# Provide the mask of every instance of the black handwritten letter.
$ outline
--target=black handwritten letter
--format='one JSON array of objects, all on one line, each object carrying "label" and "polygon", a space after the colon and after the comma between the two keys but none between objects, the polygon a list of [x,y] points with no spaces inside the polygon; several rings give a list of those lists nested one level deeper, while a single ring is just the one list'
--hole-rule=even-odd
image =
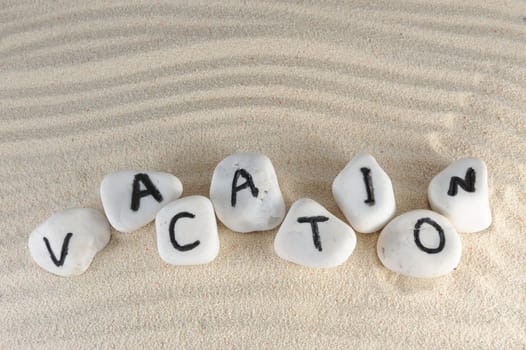
[{"label": "black handwritten letter", "polygon": [[[239,169],[235,172],[232,183],[231,202],[232,207],[236,207],[237,196],[237,192],[246,188],[250,186],[250,190],[253,197],[257,197],[259,193],[258,188],[254,184],[252,177],[245,169]],[[242,184],[237,186],[237,181],[240,176],[244,177],[247,180]]]},{"label": "black handwritten letter", "polygon": [[329,218],[324,216],[315,216],[313,217],[299,217],[297,220],[298,223],[310,223],[313,236],[314,245],[321,253],[322,249],[319,233],[318,222],[324,222],[329,220]]},{"label": "black handwritten letter", "polygon": [[[417,221],[414,228],[414,239],[416,244],[419,249],[429,254],[435,254],[440,252],[444,249],[445,243],[445,238],[443,228],[436,222],[430,218],[422,218]],[[434,248],[429,248],[424,246],[420,240],[420,232],[421,226],[425,223],[431,225],[437,232],[439,236],[439,243],[438,247]]]},{"label": "black handwritten letter", "polygon": [[43,237],[43,239],[47,248],[47,249],[50,254],[51,259],[56,266],[58,267],[63,266],[66,257],[68,253],[69,242],[73,234],[71,233],[67,233],[63,242],[61,250],[60,259],[57,259],[50,245],[49,240],[45,237]]},{"label": "black handwritten letter", "polygon": [[448,192],[447,192],[449,196],[455,196],[458,192],[458,188],[459,186],[467,192],[475,192],[475,188],[476,174],[473,168],[469,168],[466,173],[465,179],[455,176],[451,178]]},{"label": "black handwritten letter", "polygon": [[359,170],[361,170],[363,177],[364,183],[366,188],[367,198],[364,202],[370,206],[372,206],[375,204],[374,187],[373,189],[372,179],[370,174],[371,170],[369,168],[363,167]]},{"label": "black handwritten letter", "polygon": [[[150,195],[154,197],[157,202],[161,202],[163,199],[162,195],[152,182],[148,175],[143,173],[138,173],[140,174],[136,174],[133,183],[133,188],[131,204],[131,210],[138,211],[140,206],[140,202],[141,198]],[[141,182],[146,189],[141,191],[140,186]]]},{"label": "black handwritten letter", "polygon": [[170,240],[174,248],[182,252],[191,250],[198,246],[201,242],[198,240],[192,243],[184,245],[180,245],[175,238],[175,234],[174,229],[176,222],[181,218],[195,218],[195,215],[191,213],[187,212],[181,212],[177,214],[171,219],[171,221],[169,227],[169,232]]}]

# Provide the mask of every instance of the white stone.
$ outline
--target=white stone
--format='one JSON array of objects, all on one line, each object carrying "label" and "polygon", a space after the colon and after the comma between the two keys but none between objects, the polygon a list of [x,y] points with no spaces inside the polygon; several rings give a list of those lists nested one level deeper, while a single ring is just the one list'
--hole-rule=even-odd
[{"label": "white stone", "polygon": [[175,265],[188,265],[205,264],[210,262],[215,259],[219,251],[219,241],[216,220],[212,204],[208,198],[196,195],[179,199],[168,204],[159,211],[156,217],[157,245],[160,256],[165,262]]},{"label": "white stone", "polygon": [[[392,220],[381,232],[377,244],[377,253],[384,266],[393,271],[405,275],[415,277],[437,277],[453,271],[459,264],[461,256],[461,242],[458,234],[450,222],[444,217],[430,210],[415,210],[403,214]],[[439,230],[443,232],[442,239]]]},{"label": "white stone", "polygon": [[[275,238],[274,247],[276,254],[283,259],[290,261],[294,263],[311,267],[328,268],[337,266],[345,262],[353,252],[356,244],[356,235],[351,227],[328,211],[318,203],[311,199],[303,198],[293,203]],[[314,225],[304,219],[299,223],[300,218],[308,218],[323,217],[325,221],[319,221]],[[317,226],[318,232],[317,237],[313,226]]]},{"label": "white stone", "polygon": [[[237,153],[229,156],[220,162],[215,169],[211,180],[210,197],[218,217],[225,226],[234,231],[241,232],[263,231],[273,229],[281,223],[285,214],[285,205],[274,168],[269,158],[262,154],[250,153]],[[248,186],[250,175],[253,186]],[[237,187],[237,192],[233,189]]]},{"label": "white stone", "polygon": [[[100,193],[103,206],[107,217],[111,225],[117,230],[123,232],[132,232],[142,227],[152,221],[160,209],[166,204],[180,197],[183,189],[182,184],[178,178],[171,174],[161,172],[145,171],[120,171],[105,176],[101,184]],[[136,196],[137,200],[135,202],[136,206],[132,210],[133,202],[132,198],[134,191],[134,183],[136,184],[135,193],[139,193],[152,189],[149,193],[144,192],[142,196]]]},{"label": "white stone", "polygon": [[110,228],[106,219],[99,211],[89,208],[72,208],[54,214],[36,228],[29,236],[28,247],[31,255],[37,264],[47,271],[60,276],[69,276],[81,274],[87,270],[96,254],[106,246],[110,239]]},{"label": "white stone", "polygon": [[355,230],[362,233],[370,233],[380,230],[394,216],[396,209],[395,197],[391,180],[385,171],[380,167],[375,158],[368,154],[360,154],[351,160],[338,175],[333,182],[332,187],[332,191],[336,202],[348,221]]},{"label": "white stone", "polygon": [[[454,162],[434,177],[430,183],[428,189],[428,197],[431,208],[440,213],[449,219],[459,232],[478,232],[486,229],[491,225],[492,217],[489,201],[488,184],[488,173],[486,165],[481,159],[475,158],[464,158]],[[473,181],[473,186],[469,186],[470,177]]]}]

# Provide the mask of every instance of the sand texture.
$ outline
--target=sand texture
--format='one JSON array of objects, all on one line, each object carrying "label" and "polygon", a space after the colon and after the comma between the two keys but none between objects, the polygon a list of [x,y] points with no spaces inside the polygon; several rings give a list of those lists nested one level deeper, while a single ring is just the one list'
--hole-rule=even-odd
[{"label": "sand texture", "polygon": [[[526,349],[526,13],[526,1],[312,1],[304,2],[190,1],[186,2],[118,1],[34,2],[9,0],[0,2],[0,349],[514,349]],[[91,207],[102,210],[98,189],[104,175],[117,170],[144,169],[173,172],[184,184],[184,195],[207,195],[213,170],[219,161],[237,151],[262,151],[273,161],[288,209],[299,197],[310,197],[344,220],[331,194],[331,182],[350,159],[360,152],[371,152],[393,180],[399,213],[428,207],[426,192],[431,178],[455,159],[473,155],[487,161],[494,224],[482,233],[462,235],[463,255],[458,270],[446,276],[429,280],[404,277],[384,268],[376,255],[377,234],[358,234],[356,250],[347,262],[338,268],[322,270],[301,267],[278,259],[273,250],[274,231],[240,235],[219,224],[220,254],[212,264],[195,267],[176,267],[164,264],[157,253],[154,223],[128,235],[113,231],[109,245],[97,257],[84,275],[64,279],[45,272],[32,261],[27,247],[28,233],[54,212],[71,207]]]}]

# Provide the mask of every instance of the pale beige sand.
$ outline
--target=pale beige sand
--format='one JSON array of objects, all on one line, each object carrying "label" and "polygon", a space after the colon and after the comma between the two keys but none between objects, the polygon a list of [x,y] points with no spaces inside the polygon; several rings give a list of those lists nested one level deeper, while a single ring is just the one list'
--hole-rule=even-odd
[{"label": "pale beige sand", "polygon": [[[315,1],[310,4],[237,1],[172,3],[76,1],[73,5],[53,2],[38,5],[11,0],[0,4],[0,171],[1,181],[0,278],[0,349],[90,349],[95,348],[260,349],[457,349],[464,348],[518,349],[526,347],[526,2],[522,1],[356,1],[346,5]],[[273,160],[288,207],[301,196],[312,197],[343,219],[330,193],[332,180],[352,156],[363,151],[371,152],[393,179],[399,212],[428,207],[425,189],[433,176],[452,161],[465,156],[479,156],[489,164],[494,224],[481,234],[464,234],[462,263],[453,274],[430,280],[406,278],[384,269],[376,255],[377,234],[359,235],[356,251],[344,265],[327,271],[304,268],[280,260],[273,252],[274,231],[247,235],[234,233],[220,225],[221,255],[209,266],[181,268],[165,265],[157,254],[153,223],[133,234],[112,233],[111,242],[83,276],[61,279],[42,270],[30,259],[26,240],[34,227],[54,212],[69,207],[86,206],[102,209],[98,189],[103,175],[121,169],[154,169],[175,173],[184,183],[184,195],[207,194],[213,169],[229,153],[246,150],[263,152]]]}]

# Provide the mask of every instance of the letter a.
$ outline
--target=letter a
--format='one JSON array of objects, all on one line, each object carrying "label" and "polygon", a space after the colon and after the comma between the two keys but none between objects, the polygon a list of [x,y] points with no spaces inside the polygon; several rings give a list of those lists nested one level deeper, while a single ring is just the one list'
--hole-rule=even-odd
[{"label": "letter a", "polygon": [[[143,173],[138,173],[140,174],[136,174],[133,183],[133,188],[131,204],[131,210],[138,211],[140,206],[140,202],[141,198],[150,195],[154,197],[157,202],[161,202],[163,199],[162,195],[152,182],[148,175]],[[140,187],[141,182],[146,189],[141,191]]]},{"label": "letter a", "polygon": [[[234,207],[236,206],[237,196],[237,192],[242,190],[250,186],[250,190],[253,197],[257,197],[259,193],[258,188],[254,184],[252,177],[245,169],[238,169],[235,173],[233,179],[232,185],[231,200],[231,206]],[[237,186],[237,181],[240,176],[243,176],[247,181],[242,184]]]}]

